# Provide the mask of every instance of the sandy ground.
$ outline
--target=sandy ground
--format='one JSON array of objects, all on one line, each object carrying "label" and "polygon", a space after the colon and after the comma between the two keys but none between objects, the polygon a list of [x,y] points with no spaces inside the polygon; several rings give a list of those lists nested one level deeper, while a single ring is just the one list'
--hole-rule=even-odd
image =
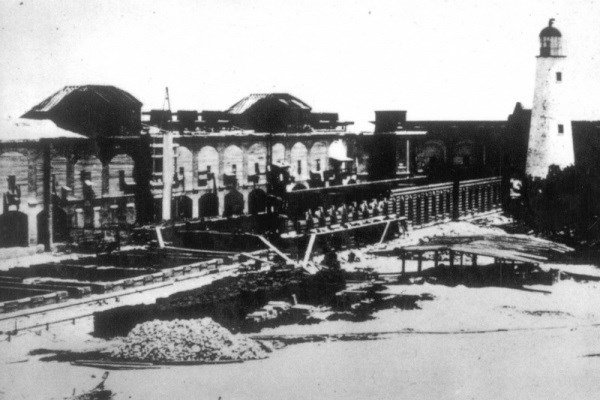
[{"label": "sandy ground", "polygon": [[[435,300],[419,302],[420,310],[389,309],[377,312],[372,320],[361,322],[330,321],[312,325],[295,325],[262,330],[261,334],[286,335],[385,332],[380,340],[367,341],[306,343],[294,345],[275,351],[269,359],[238,364],[211,366],[173,367],[142,371],[112,371],[105,386],[115,392],[117,399],[321,399],[399,399],[591,399],[600,394],[600,357],[587,356],[600,353],[600,282],[580,283],[561,281],[552,286],[532,286],[530,291],[501,288],[468,288],[461,286],[452,288],[439,285],[389,285],[389,293],[432,294]],[[92,318],[83,318],[74,324],[70,322],[19,334],[9,342],[0,335],[0,399],[61,399],[73,392],[91,388],[97,384],[104,370],[72,366],[66,363],[39,361],[40,356],[27,356],[28,351],[37,348],[62,348],[81,349],[107,345],[87,334],[93,329]],[[501,233],[495,228],[483,228],[462,222],[412,232],[409,238],[399,240],[391,246],[437,233],[475,234],[487,230]],[[399,261],[388,257],[371,259],[364,257],[364,265],[392,271],[399,269]],[[595,266],[583,266],[584,273],[598,272]],[[140,294],[140,300],[152,302],[153,295]],[[568,269],[582,270],[577,266],[559,266]],[[188,285],[203,284],[199,280]]]}]

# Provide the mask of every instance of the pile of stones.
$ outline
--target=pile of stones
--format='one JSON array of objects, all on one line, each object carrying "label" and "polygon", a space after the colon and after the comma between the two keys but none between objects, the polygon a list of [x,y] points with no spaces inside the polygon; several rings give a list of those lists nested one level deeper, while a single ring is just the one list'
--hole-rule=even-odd
[{"label": "pile of stones", "polygon": [[139,324],[110,353],[111,358],[119,360],[153,362],[157,363],[180,362],[195,362],[242,361],[266,358],[269,349],[260,343],[240,335],[235,335],[208,317],[194,320],[174,320],[170,321],[154,320]]}]

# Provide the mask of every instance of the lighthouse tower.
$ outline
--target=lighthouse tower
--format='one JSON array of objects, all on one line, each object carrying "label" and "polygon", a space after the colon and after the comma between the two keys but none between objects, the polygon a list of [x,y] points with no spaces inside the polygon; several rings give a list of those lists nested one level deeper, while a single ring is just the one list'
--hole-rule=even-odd
[{"label": "lighthouse tower", "polygon": [[562,53],[562,36],[560,31],[553,26],[554,19],[550,19],[549,25],[540,32],[540,53],[537,58],[536,77],[527,155],[526,174],[532,177],[546,178],[550,165],[556,165],[563,168],[574,164],[574,154],[571,121],[569,117],[565,86],[568,82],[570,77],[565,74],[566,57]]}]

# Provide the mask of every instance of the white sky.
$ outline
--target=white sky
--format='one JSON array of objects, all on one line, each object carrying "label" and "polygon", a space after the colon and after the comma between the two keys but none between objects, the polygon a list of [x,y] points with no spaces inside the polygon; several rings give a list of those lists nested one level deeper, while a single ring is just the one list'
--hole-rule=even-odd
[{"label": "white sky", "polygon": [[562,34],[571,69],[563,75],[572,88],[573,119],[600,119],[600,0],[531,1],[515,0],[484,1],[480,0],[301,1],[217,0],[161,1],[0,0],[0,117],[18,116],[65,85],[112,84],[130,92],[144,103],[144,109],[162,108],[165,85],[170,89],[172,109],[223,110],[251,92],[289,92],[311,105],[314,111],[339,112],[341,119],[356,121],[356,129],[370,129],[375,110],[407,109],[409,119],[505,119],[517,101],[531,107],[539,32],[553,16]]}]

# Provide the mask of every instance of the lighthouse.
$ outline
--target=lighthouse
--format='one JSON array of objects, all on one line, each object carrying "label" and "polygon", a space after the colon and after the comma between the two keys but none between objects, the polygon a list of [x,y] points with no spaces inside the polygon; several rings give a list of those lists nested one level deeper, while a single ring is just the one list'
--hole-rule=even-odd
[{"label": "lighthouse", "polygon": [[563,53],[562,46],[562,33],[554,26],[554,19],[550,19],[548,25],[539,33],[540,43],[540,53],[537,58],[536,75],[527,157],[526,170],[527,175],[533,177],[546,178],[550,165],[556,165],[563,168],[574,164],[574,155],[571,120],[570,121],[565,88],[570,78],[565,72],[566,57]]}]

